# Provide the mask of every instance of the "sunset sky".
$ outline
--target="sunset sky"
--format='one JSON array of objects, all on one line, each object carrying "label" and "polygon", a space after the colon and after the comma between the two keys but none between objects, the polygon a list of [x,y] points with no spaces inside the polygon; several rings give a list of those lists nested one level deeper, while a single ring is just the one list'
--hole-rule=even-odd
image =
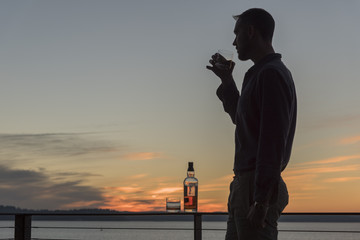
[{"label": "sunset sky", "polygon": [[[290,204],[285,211],[296,212],[360,211],[360,46],[360,0],[339,1],[335,0],[296,1],[282,0],[199,0],[195,1],[163,0],[86,0],[66,1],[28,0],[24,1],[4,0],[0,2],[0,99],[1,103],[0,140],[0,204],[36,209],[108,208],[123,211],[165,211],[165,198],[169,196],[182,196],[188,161],[192,161],[199,181],[199,211],[225,211],[232,172],[234,148],[234,126],[215,93],[220,81],[205,68],[211,55],[219,49],[235,50],[232,44],[234,37],[233,30],[235,22],[232,17],[252,7],[260,7],[269,11],[275,18],[276,26],[273,45],[293,74],[298,96],[298,122],[290,164],[283,173],[290,195]],[[253,63],[236,61],[234,76],[239,87],[242,83],[243,75]]]}]

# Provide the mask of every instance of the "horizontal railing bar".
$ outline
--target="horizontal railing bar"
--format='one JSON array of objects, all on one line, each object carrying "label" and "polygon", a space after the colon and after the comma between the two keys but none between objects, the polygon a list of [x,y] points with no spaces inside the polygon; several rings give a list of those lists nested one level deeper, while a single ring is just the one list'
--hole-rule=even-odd
[{"label": "horizontal railing bar", "polygon": [[282,213],[282,215],[326,215],[324,216],[329,215],[360,215],[360,212],[289,212],[285,213]]},{"label": "horizontal railing bar", "polygon": [[[338,230],[340,231],[322,230],[284,230],[278,229],[279,232],[295,232],[308,233],[306,232],[315,233],[353,233],[360,234],[360,231],[344,231]],[[226,229],[201,229],[204,231],[226,231]]]},{"label": "horizontal railing bar", "polygon": [[[354,231],[348,230],[350,231],[346,231],[338,230],[340,231],[330,230],[284,230],[278,229],[279,232],[315,232],[332,233],[360,233],[360,231]],[[208,231],[226,231],[226,229],[203,229],[201,230]]]},{"label": "horizontal railing bar", "polygon": [[42,229],[68,229],[87,230],[91,229],[96,230],[189,230],[193,231],[193,228],[150,228],[132,227],[128,227],[120,228],[122,227],[117,228],[113,227],[102,227],[104,228],[99,227],[95,228],[91,227],[33,227],[31,228]]},{"label": "horizontal railing bar", "polygon": [[338,230],[340,231],[330,230],[280,230],[278,231],[285,232],[308,232],[313,233],[311,232],[318,233],[360,233],[360,231],[344,231]]},{"label": "horizontal railing bar", "polygon": [[[31,228],[42,229],[67,229],[88,230],[90,229],[95,230],[187,230],[185,231],[193,230],[193,228],[146,228],[128,227],[124,228],[102,227],[104,228],[98,227],[97,228],[91,227],[33,227]],[[342,230],[285,230],[279,229],[280,232],[313,232],[334,233],[360,233],[360,231],[354,231],[350,230],[346,231]],[[201,230],[206,231],[226,231],[226,229],[218,229],[204,228]]]},{"label": "horizontal railing bar", "polygon": [[[49,238],[31,238],[31,240],[50,240]],[[57,239],[51,238],[51,240],[78,240],[79,239]],[[12,239],[8,239],[10,240],[14,240],[13,237]]]},{"label": "horizontal railing bar", "polygon": [[[176,216],[183,215],[181,216],[202,215],[228,215],[228,212],[199,212],[193,213],[181,212],[177,213],[155,212],[139,212],[117,213],[65,213],[47,212],[43,213],[35,212],[20,212],[18,213],[0,213],[0,215],[8,216],[21,215],[44,216],[162,216],[164,215],[169,216],[173,215]],[[281,215],[345,215],[343,216],[350,215],[360,215],[360,212],[286,212]]]},{"label": "horizontal railing bar", "polygon": [[[350,231],[338,230],[284,230],[280,229],[277,231],[284,232],[316,232],[333,233],[360,233],[360,231],[356,231],[348,230]],[[201,230],[208,231],[226,231],[226,229],[203,229]]]},{"label": "horizontal railing bar", "polygon": [[[179,216],[177,215],[182,215],[186,216],[186,215],[190,216],[198,214],[202,215],[205,213],[187,213],[183,212],[177,213],[157,213],[141,212],[121,213],[56,213],[48,212],[50,213],[28,212],[19,213],[21,212],[17,213],[0,213],[0,215],[7,216],[23,215],[42,216],[155,216],[170,215]],[[212,214],[215,215],[227,215],[227,213],[222,213],[224,214]]]}]

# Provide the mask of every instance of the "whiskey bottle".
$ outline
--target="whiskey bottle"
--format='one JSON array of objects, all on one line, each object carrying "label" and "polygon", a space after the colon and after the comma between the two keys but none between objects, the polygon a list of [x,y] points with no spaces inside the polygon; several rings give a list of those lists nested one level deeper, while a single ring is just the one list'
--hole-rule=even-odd
[{"label": "whiskey bottle", "polygon": [[187,212],[197,212],[198,206],[198,181],[195,177],[195,174],[193,166],[193,162],[189,162],[188,165],[187,176],[184,181],[184,211]]}]

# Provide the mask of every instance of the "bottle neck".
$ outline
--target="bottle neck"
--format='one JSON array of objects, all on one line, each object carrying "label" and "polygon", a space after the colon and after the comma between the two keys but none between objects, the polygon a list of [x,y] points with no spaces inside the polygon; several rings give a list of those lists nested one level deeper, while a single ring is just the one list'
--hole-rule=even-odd
[{"label": "bottle neck", "polygon": [[188,177],[194,177],[195,176],[195,172],[193,171],[188,171],[187,174]]}]

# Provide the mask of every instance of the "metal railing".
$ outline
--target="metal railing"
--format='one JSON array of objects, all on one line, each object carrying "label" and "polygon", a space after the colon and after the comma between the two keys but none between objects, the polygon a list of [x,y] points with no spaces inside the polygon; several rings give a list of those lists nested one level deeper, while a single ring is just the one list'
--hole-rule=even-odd
[{"label": "metal railing", "polygon": [[[213,216],[218,215],[227,215],[227,212],[206,212],[186,213],[182,212],[178,213],[152,212],[142,212],[120,213],[96,213],[98,214],[90,213],[53,213],[49,212],[43,213],[36,212],[32,213],[27,212],[25,213],[0,213],[0,215],[15,216],[14,236],[14,240],[31,240],[32,218],[34,216],[59,216],[63,217],[70,216],[74,217],[75,216],[98,217],[109,216],[193,216],[193,224],[194,224],[192,229],[170,228],[164,228],[160,229],[156,228],[115,228],[118,229],[124,229],[147,230],[193,230],[194,234],[194,240],[202,240],[202,230],[209,230],[214,231],[219,230],[223,231],[226,229],[202,229],[202,216],[207,215]],[[317,213],[311,212],[295,212],[291,213],[285,213],[281,214],[290,216],[293,215],[299,216],[303,215],[330,216],[360,216],[360,213],[338,212]],[[303,230],[296,230],[296,232],[320,232],[355,233],[360,233],[360,231],[325,231]],[[284,231],[295,231],[293,230],[281,230]],[[68,227],[61,227],[64,228],[70,228]],[[53,226],[48,228],[54,228]],[[84,230],[84,227],[80,228]]]}]

